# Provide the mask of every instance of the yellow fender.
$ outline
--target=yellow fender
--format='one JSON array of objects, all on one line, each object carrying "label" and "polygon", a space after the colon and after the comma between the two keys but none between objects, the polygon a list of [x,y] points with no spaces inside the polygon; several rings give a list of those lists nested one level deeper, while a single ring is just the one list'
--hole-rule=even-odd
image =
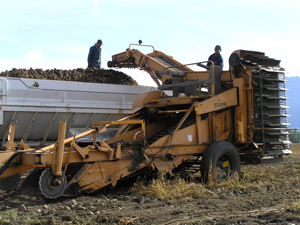
[{"label": "yellow fender", "polygon": [[150,100],[160,99],[160,97],[166,95],[161,91],[150,91],[152,92],[147,92],[143,93],[136,97],[136,98],[133,103],[132,108],[132,110],[136,109],[137,107],[141,107],[150,102],[152,101]]}]

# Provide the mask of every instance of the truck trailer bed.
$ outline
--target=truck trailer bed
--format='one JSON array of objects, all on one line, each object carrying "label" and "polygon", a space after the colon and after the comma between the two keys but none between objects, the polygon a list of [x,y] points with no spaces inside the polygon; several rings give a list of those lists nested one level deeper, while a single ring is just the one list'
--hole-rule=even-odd
[{"label": "truck trailer bed", "polygon": [[131,111],[133,102],[138,94],[149,91],[154,87],[127,85],[120,85],[97,83],[88,83],[67,81],[49,80],[42,80],[18,78],[6,78],[2,77],[0,80],[0,143],[2,148],[5,144],[9,129],[10,123],[16,120],[17,124],[15,138],[16,142],[22,139],[31,147],[44,146],[52,143],[57,140],[59,121],[66,120],[68,125],[66,137],[70,137],[74,134],[90,128],[93,121],[117,120],[123,117]]}]

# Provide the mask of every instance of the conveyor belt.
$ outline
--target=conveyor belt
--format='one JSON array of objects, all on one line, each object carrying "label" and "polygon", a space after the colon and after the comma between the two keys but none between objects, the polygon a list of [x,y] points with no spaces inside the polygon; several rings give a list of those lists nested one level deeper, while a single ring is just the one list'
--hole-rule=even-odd
[{"label": "conveyor belt", "polygon": [[181,65],[179,65],[175,63],[166,57],[164,56],[152,56],[151,58],[157,62],[165,66],[166,67],[172,67],[167,69],[171,70],[169,71],[179,72],[188,71],[181,67],[177,67]]},{"label": "conveyor belt", "polygon": [[290,125],[287,121],[288,114],[287,113],[287,108],[289,108],[286,104],[287,97],[286,94],[286,90],[288,90],[285,86],[285,73],[279,66],[279,60],[271,59],[265,56],[255,56],[248,54],[241,61],[241,63],[254,66],[258,69],[252,70],[253,82],[254,118],[254,127],[260,129],[254,130],[254,141],[258,143],[262,143],[263,150],[267,156],[271,151],[273,156],[278,150],[278,155],[282,154],[282,150],[290,149],[289,148],[288,126]]}]

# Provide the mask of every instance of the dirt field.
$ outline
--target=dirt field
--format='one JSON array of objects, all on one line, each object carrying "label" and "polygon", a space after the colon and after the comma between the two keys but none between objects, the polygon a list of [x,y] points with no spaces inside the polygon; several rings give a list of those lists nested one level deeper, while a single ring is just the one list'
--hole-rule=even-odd
[{"label": "dirt field", "polygon": [[47,200],[43,198],[38,189],[37,184],[31,184],[29,188],[24,185],[16,191],[10,193],[0,192],[0,224],[7,224],[123,224],[300,224],[300,204],[299,200],[300,194],[300,144],[293,144],[292,149],[295,153],[286,157],[284,163],[257,165],[250,165],[242,166],[242,175],[239,181],[215,186],[202,185],[200,182],[195,185],[202,186],[211,194],[196,197],[192,195],[175,199],[167,199],[145,196],[139,196],[132,191],[132,184],[123,184],[114,189],[107,190],[94,195],[69,198],[64,198],[57,200]]}]

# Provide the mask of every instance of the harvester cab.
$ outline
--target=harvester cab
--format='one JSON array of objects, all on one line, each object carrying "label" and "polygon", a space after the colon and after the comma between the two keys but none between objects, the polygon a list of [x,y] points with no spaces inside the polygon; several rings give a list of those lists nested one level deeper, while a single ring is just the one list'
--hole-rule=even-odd
[{"label": "harvester cab", "polygon": [[[247,163],[278,162],[283,160],[283,156],[290,154],[288,132],[285,79],[285,70],[279,66],[280,61],[268,57],[262,52],[240,50],[233,52],[229,59],[230,67],[229,71],[222,71],[222,68],[213,64],[208,68],[202,62],[192,63],[205,67],[208,71],[194,71],[187,66],[192,64],[181,64],[172,57],[154,49],[153,46],[139,44],[139,46],[151,47],[154,51],[146,55],[134,48],[132,43],[126,51],[112,56],[112,61],[107,62],[109,67],[120,68],[138,68],[149,73],[158,86],[158,90],[140,94],[134,101],[131,113],[117,121],[93,122],[93,129],[65,140],[66,121],[61,121],[57,142],[53,145],[34,150],[22,142],[15,144],[13,138],[13,124],[5,152],[0,153],[0,158],[3,165],[0,171],[0,187],[6,190],[16,188],[20,182],[20,173],[39,168],[43,171],[39,179],[39,186],[43,195],[48,198],[57,198],[66,192],[76,194],[91,193],[109,185],[115,186],[118,181],[141,173],[148,168],[158,171],[163,174],[177,174],[186,176],[201,170],[202,181],[207,181],[210,174],[216,173],[216,180],[225,180],[233,173],[240,174],[241,161]],[[111,126],[118,126],[119,130],[109,140],[96,142],[96,134],[105,132]],[[87,135],[92,135],[92,143],[86,146],[79,146],[75,140]],[[5,185],[9,180],[10,186]]]}]

